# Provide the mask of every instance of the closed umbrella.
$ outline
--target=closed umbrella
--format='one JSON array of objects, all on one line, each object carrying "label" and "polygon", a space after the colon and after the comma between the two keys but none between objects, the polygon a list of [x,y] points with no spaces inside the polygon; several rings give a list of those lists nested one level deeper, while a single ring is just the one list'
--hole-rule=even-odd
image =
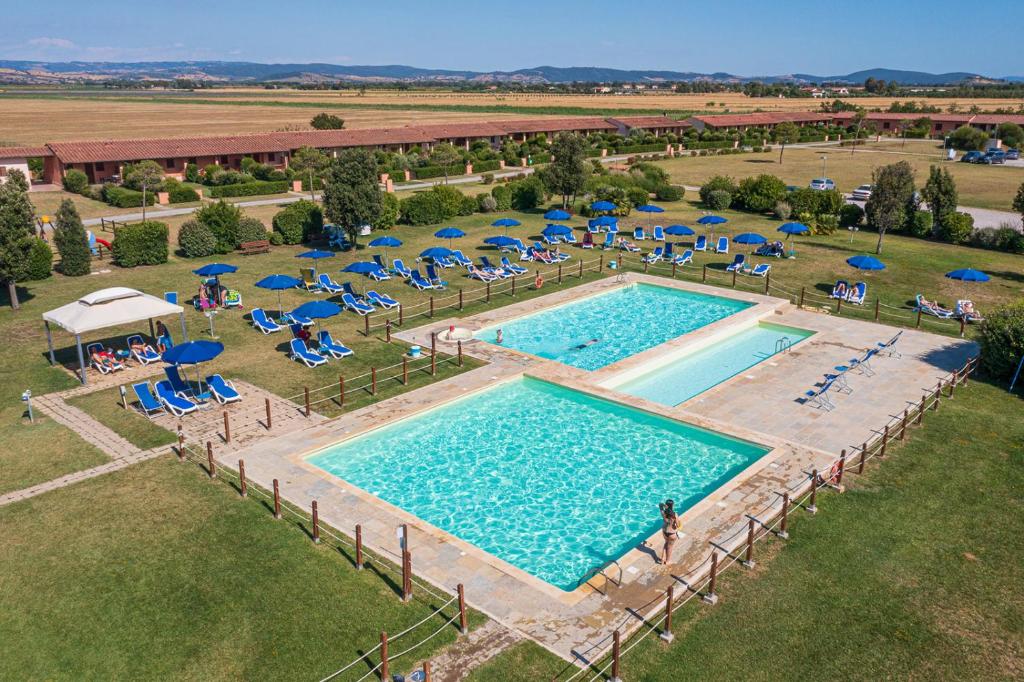
[{"label": "closed umbrella", "polygon": [[446,227],[434,233],[434,236],[441,239],[449,239],[449,250],[452,246],[451,241],[454,239],[465,237],[465,233],[460,229],[453,227]]},{"label": "closed umbrella", "polygon": [[255,286],[266,289],[278,291],[278,310],[279,316],[283,311],[281,300],[281,291],[287,289],[295,288],[301,285],[301,280],[287,275],[279,274],[275,274],[266,277],[256,282]]},{"label": "closed umbrella", "polygon": [[563,221],[570,220],[571,216],[568,212],[561,209],[552,209],[544,214],[544,219],[551,221]]},{"label": "closed umbrella", "polygon": [[388,259],[387,252],[387,248],[392,247],[397,247],[402,245],[402,241],[392,236],[384,236],[373,239],[367,246],[374,248],[384,248],[384,257],[385,263]]}]

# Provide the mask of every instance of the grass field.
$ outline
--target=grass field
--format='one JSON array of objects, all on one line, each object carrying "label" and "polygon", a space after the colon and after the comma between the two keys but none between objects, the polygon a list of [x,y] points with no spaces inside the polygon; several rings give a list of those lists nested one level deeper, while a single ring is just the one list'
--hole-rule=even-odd
[{"label": "grass field", "polygon": [[112,388],[71,398],[67,402],[91,415],[103,424],[142,450],[175,443],[177,439],[173,433],[155,424],[135,410],[125,410],[122,405],[119,389]]},{"label": "grass field", "polygon": [[[904,447],[894,448],[883,462],[870,462],[864,477],[847,477],[848,492],[818,498],[819,513],[814,518],[798,511],[791,517],[789,541],[772,540],[756,550],[757,567],[751,573],[735,567],[719,580],[720,601],[716,607],[701,606],[696,600],[676,613],[673,625],[676,641],[667,646],[652,634],[623,660],[623,680],[856,679],[1009,680],[1024,677],[1024,595],[1021,591],[1024,520],[1024,401],[1006,395],[1004,388],[974,382],[929,416]],[[549,680],[565,670],[567,665],[533,644],[520,644],[469,675],[471,682]]]}]

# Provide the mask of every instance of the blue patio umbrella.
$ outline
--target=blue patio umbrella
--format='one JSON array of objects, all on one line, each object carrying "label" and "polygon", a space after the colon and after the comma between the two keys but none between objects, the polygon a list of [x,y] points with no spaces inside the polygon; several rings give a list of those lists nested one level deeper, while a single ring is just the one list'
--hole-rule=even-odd
[{"label": "blue patio umbrella", "polygon": [[296,257],[316,260],[326,258],[330,258],[335,256],[335,252],[314,249],[297,255]]},{"label": "blue patio umbrella", "polygon": [[287,275],[279,274],[275,274],[266,277],[256,282],[255,286],[266,289],[278,291],[278,309],[279,313],[283,312],[280,291],[293,288],[300,286],[302,282],[298,279]]},{"label": "blue patio umbrella", "polygon": [[561,209],[552,209],[544,214],[544,219],[551,221],[561,221],[570,220],[571,216],[568,212]]},{"label": "blue patio umbrella", "polygon": [[554,237],[567,235],[572,233],[572,229],[569,226],[556,224],[548,224],[541,233],[547,237]]},{"label": "blue patio umbrella", "polygon": [[767,242],[767,238],[757,233],[741,233],[733,238],[733,243],[752,245],[763,244]]},{"label": "blue patio umbrella", "polygon": [[315,300],[306,302],[294,309],[291,313],[298,317],[303,317],[311,319],[321,319],[333,316],[339,314],[342,309],[338,304],[325,300]]},{"label": "blue patio umbrella", "polygon": [[663,213],[664,209],[658,206],[649,204],[646,204],[636,207],[636,211],[642,212],[648,214],[648,224],[650,228],[651,218],[652,214]]},{"label": "blue patio umbrella", "polygon": [[614,225],[617,226],[618,218],[614,216],[604,215],[589,220],[588,225],[592,227],[609,227]]},{"label": "blue patio umbrella", "polygon": [[511,218],[501,218],[491,223],[491,226],[496,227],[501,227],[505,228],[506,235],[508,227],[512,227],[521,225],[521,222],[515,219]]},{"label": "blue patio umbrella", "polygon": [[696,221],[698,224],[707,225],[714,225],[721,224],[727,222],[727,219],[719,216],[711,215],[702,216],[702,217]]},{"label": "blue patio umbrella", "polygon": [[[224,345],[219,342],[204,340],[195,340],[176,345],[165,351],[161,357],[164,362],[173,365],[194,365],[212,360],[224,351]],[[202,391],[202,382],[200,377],[199,382],[201,393]]]},{"label": "blue patio umbrella", "polygon": [[446,227],[434,233],[434,236],[441,239],[449,239],[449,248],[451,248],[451,243],[452,239],[461,238],[465,236],[465,233],[460,229],[453,227]]},{"label": "blue patio umbrella", "polygon": [[945,274],[945,277],[966,282],[985,282],[990,280],[990,277],[985,273],[981,271],[967,268],[969,269],[960,269],[949,272]]},{"label": "blue patio umbrella", "polygon": [[449,248],[439,247],[431,247],[425,250],[420,253],[420,258],[429,258],[434,260],[447,258],[453,255],[453,253]]},{"label": "blue patio umbrella", "polygon": [[869,255],[857,255],[846,260],[847,264],[859,270],[882,270],[886,268],[886,265],[876,258]]},{"label": "blue patio umbrella", "polygon": [[696,234],[692,229],[684,225],[678,224],[667,226],[664,230],[665,234],[673,236],[687,236]]},{"label": "blue patio umbrella", "polygon": [[613,203],[609,201],[601,201],[593,202],[589,207],[594,211],[604,212],[616,210],[617,206]]},{"label": "blue patio umbrella", "polygon": [[367,274],[371,272],[375,272],[381,269],[377,263],[368,261],[359,261],[348,264],[341,271],[343,272],[361,274]]},{"label": "blue patio umbrella", "polygon": [[374,248],[384,248],[384,260],[387,261],[387,248],[392,247],[397,247],[402,245],[402,241],[394,237],[388,236],[381,236],[369,242],[368,246]]},{"label": "blue patio umbrella", "polygon": [[211,263],[192,271],[195,275],[210,277],[208,276],[216,277],[222,274],[233,273],[238,270],[237,266],[219,263]]},{"label": "blue patio umbrella", "polygon": [[[799,222],[787,222],[780,226],[776,231],[786,234],[788,239],[792,239],[793,235],[809,233],[811,228]],[[791,257],[795,257],[795,248],[791,248],[790,255]]]},{"label": "blue patio umbrella", "polygon": [[503,235],[498,235],[483,239],[484,243],[501,248],[512,246],[516,244],[516,239]]}]

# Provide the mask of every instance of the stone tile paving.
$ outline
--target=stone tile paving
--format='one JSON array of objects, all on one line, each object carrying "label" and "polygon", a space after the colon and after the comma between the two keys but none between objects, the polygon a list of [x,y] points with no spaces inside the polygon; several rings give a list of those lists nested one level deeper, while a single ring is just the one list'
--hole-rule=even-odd
[{"label": "stone tile paving", "polygon": [[431,660],[431,679],[435,682],[461,682],[476,668],[484,664],[523,639],[521,635],[493,620],[489,620],[483,625],[470,632],[468,636],[461,638]]}]

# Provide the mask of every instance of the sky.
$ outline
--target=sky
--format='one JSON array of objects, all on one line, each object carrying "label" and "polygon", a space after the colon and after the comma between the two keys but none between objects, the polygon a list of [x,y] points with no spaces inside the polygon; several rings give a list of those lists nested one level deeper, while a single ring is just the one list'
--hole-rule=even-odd
[{"label": "sky", "polygon": [[504,0],[390,0],[373,2],[342,0],[181,0],[172,3],[63,0],[36,1],[7,0],[0,28],[0,59],[116,61],[220,60],[277,63],[392,64],[481,71],[508,70],[544,65],[711,72],[720,71],[747,76],[807,73],[826,76],[879,67],[939,72],[966,71],[991,76],[1024,75],[1024,50],[1015,34],[1024,23],[1024,1],[1008,0],[968,3],[957,0],[864,0],[845,3],[750,0],[631,0]]}]

